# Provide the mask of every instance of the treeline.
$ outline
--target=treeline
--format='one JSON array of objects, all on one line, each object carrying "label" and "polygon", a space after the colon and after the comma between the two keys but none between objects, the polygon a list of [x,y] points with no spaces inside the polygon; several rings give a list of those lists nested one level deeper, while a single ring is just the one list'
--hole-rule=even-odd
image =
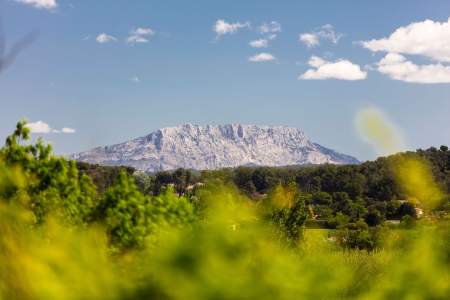
[{"label": "treeline", "polygon": [[[286,186],[295,182],[299,192],[304,198],[310,214],[310,219],[329,228],[335,228],[350,223],[355,223],[362,220],[370,226],[376,226],[387,220],[403,220],[409,222],[420,214],[421,205],[403,189],[397,177],[396,168],[402,161],[415,159],[423,162],[430,170],[434,180],[445,195],[450,194],[450,152],[447,146],[442,146],[438,149],[433,147],[425,150],[401,153],[387,157],[381,157],[374,161],[370,161],[357,165],[335,165],[276,167],[242,167],[210,171],[196,171],[180,169],[171,172],[167,171],[150,174],[146,174],[128,169],[129,173],[133,173],[140,189],[144,194],[157,195],[168,186],[173,186],[176,192],[181,195],[194,195],[196,189],[204,184],[214,182],[218,184],[233,185],[245,194],[255,201],[260,201],[272,193],[277,186]],[[99,186],[103,187],[114,181],[111,177],[116,176],[118,168],[95,166],[90,165],[88,169],[81,168],[93,177]],[[447,200],[442,202],[435,211],[447,212],[450,210],[448,196]],[[96,176],[97,172],[104,175]]]},{"label": "treeline", "polygon": [[346,222],[355,222],[362,218],[371,226],[375,226],[386,220],[400,220],[406,216],[416,218],[421,206],[420,202],[415,201],[414,196],[405,191],[398,179],[398,173],[397,166],[406,161],[416,160],[422,162],[424,166],[429,167],[432,176],[442,192],[447,195],[447,200],[442,202],[436,210],[449,211],[450,177],[450,152],[447,146],[441,146],[440,149],[432,148],[410,152],[401,153],[387,157],[383,157],[357,165],[328,165],[301,167],[267,168],[252,168],[242,167],[231,170],[227,170],[203,172],[203,178],[219,177],[238,186],[240,190],[256,199],[268,194],[275,187],[280,184],[284,185],[290,182],[295,182],[301,193],[305,195],[312,210],[312,218],[320,220],[326,220],[329,227],[335,227],[339,220]]}]

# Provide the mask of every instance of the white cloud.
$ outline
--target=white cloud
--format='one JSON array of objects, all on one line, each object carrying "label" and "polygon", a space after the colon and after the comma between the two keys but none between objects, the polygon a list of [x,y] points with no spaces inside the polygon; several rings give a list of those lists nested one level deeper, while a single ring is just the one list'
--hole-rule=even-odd
[{"label": "white cloud", "polygon": [[151,28],[147,28],[139,27],[131,31],[131,34],[140,35],[153,35],[156,33]]},{"label": "white cloud", "polygon": [[333,62],[327,61],[321,58],[316,56],[312,56],[308,63],[312,68],[312,69],[307,70],[304,74],[300,75],[299,79],[304,80],[324,80],[328,79],[349,80],[361,80],[367,78],[367,72],[361,70],[360,66],[352,63],[351,61],[341,59]]},{"label": "white cloud", "polygon": [[42,121],[38,121],[36,122],[28,123],[27,122],[26,127],[29,128],[31,133],[48,133],[52,132],[52,130],[50,126],[46,123]]},{"label": "white cloud", "polygon": [[52,129],[49,124],[46,123],[40,120],[36,122],[27,123],[25,127],[29,128],[31,133],[47,134],[50,133],[74,133],[77,131],[76,130],[72,128],[64,127],[60,130]]},{"label": "white cloud", "polygon": [[131,30],[129,35],[126,40],[126,42],[130,44],[141,43],[145,43],[149,42],[150,37],[155,35],[155,31],[153,29],[149,28],[138,27],[138,28]]},{"label": "white cloud", "polygon": [[55,8],[59,5],[58,4],[56,0],[14,0],[17,2],[32,6],[41,9],[46,9],[50,10]]},{"label": "white cloud", "polygon": [[273,55],[269,53],[265,53],[263,52],[250,57],[249,60],[251,62],[265,62],[272,61],[276,59]]},{"label": "white cloud", "polygon": [[250,46],[254,48],[264,48],[268,47],[268,40],[266,39],[257,39],[259,40],[254,40],[250,42],[249,43]]},{"label": "white cloud", "polygon": [[219,37],[226,34],[232,34],[236,33],[239,29],[245,28],[249,28],[251,23],[247,22],[243,23],[238,22],[234,23],[228,23],[224,20],[220,19],[218,20],[217,20],[213,27],[213,30],[217,35]]},{"label": "white cloud", "polygon": [[61,130],[62,133],[75,133],[76,131],[75,129],[66,127],[63,127]]},{"label": "white cloud", "polygon": [[307,46],[310,47],[314,47],[319,45],[321,39],[329,41],[336,45],[343,36],[343,34],[337,33],[334,30],[333,26],[329,24],[327,24],[322,26],[319,30],[312,32],[307,33],[303,33],[299,35],[299,41],[303,43]]},{"label": "white cloud", "polygon": [[425,56],[434,60],[444,62],[450,62],[450,17],[447,22],[435,22],[431,20],[426,20],[422,22],[411,23],[410,25],[396,29],[389,37],[380,39],[375,39],[368,41],[363,41],[362,46],[374,52],[380,52],[396,53]]},{"label": "white cloud", "polygon": [[391,79],[414,83],[430,84],[439,83],[450,83],[450,66],[446,66],[441,64],[417,65],[412,62],[407,60],[403,55],[392,53],[388,53],[377,65],[377,69],[380,73],[388,75]]},{"label": "white cloud", "polygon": [[258,29],[261,34],[265,34],[276,33],[281,32],[281,24],[275,21],[271,21],[270,23],[263,23]]},{"label": "white cloud", "polygon": [[99,43],[106,43],[114,41],[118,41],[116,40],[118,39],[113,36],[109,35],[105,33],[101,33],[96,37],[96,41]]},{"label": "white cloud", "polygon": [[317,34],[311,33],[302,33],[304,34],[300,34],[299,38],[300,42],[304,43],[307,47],[314,47],[319,45],[319,38]]}]

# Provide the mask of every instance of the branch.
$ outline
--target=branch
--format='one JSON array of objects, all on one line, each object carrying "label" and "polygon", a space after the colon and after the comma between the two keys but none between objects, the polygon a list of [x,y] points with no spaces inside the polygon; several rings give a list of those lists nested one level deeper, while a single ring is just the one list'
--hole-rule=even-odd
[{"label": "branch", "polygon": [[14,44],[12,46],[8,52],[6,52],[6,39],[3,30],[2,23],[0,19],[0,73],[10,66],[11,66],[14,61],[17,57],[21,51],[31,44],[37,37],[37,33],[36,31],[29,33],[22,38]]}]

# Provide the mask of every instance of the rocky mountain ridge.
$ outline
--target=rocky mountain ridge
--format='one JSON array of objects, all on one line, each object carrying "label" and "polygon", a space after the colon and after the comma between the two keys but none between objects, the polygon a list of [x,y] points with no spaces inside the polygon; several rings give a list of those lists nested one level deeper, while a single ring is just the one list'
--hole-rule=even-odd
[{"label": "rocky mountain ridge", "polygon": [[324,147],[310,141],[302,130],[296,128],[284,126],[266,126],[235,124],[199,126],[201,125],[184,124],[179,126],[162,128],[147,135],[119,144],[95,148],[91,150],[72,155],[71,158],[80,161],[105,165],[122,165],[131,166],[139,170],[150,172],[183,168],[200,170],[207,169],[217,169],[245,165],[268,166],[280,166],[330,163],[335,164],[354,164],[359,162],[355,158]]}]

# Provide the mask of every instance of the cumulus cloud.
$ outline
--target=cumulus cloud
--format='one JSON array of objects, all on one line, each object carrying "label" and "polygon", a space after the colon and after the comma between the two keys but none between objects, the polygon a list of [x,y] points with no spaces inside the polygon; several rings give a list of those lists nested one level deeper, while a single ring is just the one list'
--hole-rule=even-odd
[{"label": "cumulus cloud", "polygon": [[138,27],[138,28],[131,30],[128,37],[127,36],[126,42],[130,44],[142,43],[146,43],[149,42],[150,37],[155,35],[155,31],[154,30],[150,28]]},{"label": "cumulus cloud", "polygon": [[304,34],[300,34],[299,38],[300,42],[304,43],[307,47],[314,47],[319,45],[319,37],[317,34],[311,33],[302,33]]},{"label": "cumulus cloud", "polygon": [[64,127],[60,130],[54,129],[51,128],[50,125],[40,120],[36,122],[31,122],[26,124],[26,127],[29,128],[31,133],[45,134],[52,133],[74,133],[77,131],[76,130],[72,128]]},{"label": "cumulus cloud", "polygon": [[318,30],[312,32],[306,33],[301,33],[299,36],[299,41],[303,43],[308,47],[314,47],[319,45],[320,44],[320,40],[326,40],[331,42],[336,45],[343,36],[344,35],[340,33],[336,33],[332,25],[328,24],[325,25],[324,25]]},{"label": "cumulus cloud", "polygon": [[233,23],[229,23],[222,19],[218,19],[220,20],[217,20],[213,27],[213,31],[216,33],[217,37],[228,34],[232,34],[236,33],[239,29],[247,28],[251,27],[249,22],[240,23],[240,22]]},{"label": "cumulus cloud", "polygon": [[377,63],[377,70],[381,73],[387,75],[392,79],[406,82],[427,84],[442,83],[450,83],[450,66],[447,66],[440,64],[417,65],[410,61],[409,61],[402,55],[394,53],[389,53]]},{"label": "cumulus cloud", "polygon": [[422,22],[411,23],[410,25],[396,29],[389,37],[362,42],[362,46],[374,52],[382,52],[406,54],[415,55],[419,55],[430,58],[436,61],[445,62],[450,62],[450,17],[447,22],[437,22],[430,20],[426,20]]},{"label": "cumulus cloud", "polygon": [[14,0],[17,2],[32,6],[36,8],[42,9],[46,9],[50,10],[55,8],[59,5],[58,4],[56,0]]},{"label": "cumulus cloud", "polygon": [[272,21],[268,23],[263,23],[258,29],[258,31],[262,34],[275,34],[281,32],[281,24],[275,21]]},{"label": "cumulus cloud", "polygon": [[110,42],[117,41],[117,40],[118,39],[113,36],[109,35],[105,33],[101,33],[96,37],[96,41],[99,43],[106,43]]},{"label": "cumulus cloud", "polygon": [[263,52],[250,57],[249,60],[251,62],[264,62],[273,61],[276,59],[273,55],[269,53],[265,53]]},{"label": "cumulus cloud", "polygon": [[249,45],[254,48],[264,48],[268,47],[268,39],[257,39],[259,40],[254,40],[249,42]]},{"label": "cumulus cloud", "polygon": [[312,68],[312,69],[307,70],[304,74],[300,75],[299,79],[304,80],[324,80],[328,79],[349,80],[361,80],[367,78],[367,72],[361,70],[360,66],[349,61],[343,59],[332,62],[326,60],[322,58],[316,56],[312,56],[308,63]]}]

